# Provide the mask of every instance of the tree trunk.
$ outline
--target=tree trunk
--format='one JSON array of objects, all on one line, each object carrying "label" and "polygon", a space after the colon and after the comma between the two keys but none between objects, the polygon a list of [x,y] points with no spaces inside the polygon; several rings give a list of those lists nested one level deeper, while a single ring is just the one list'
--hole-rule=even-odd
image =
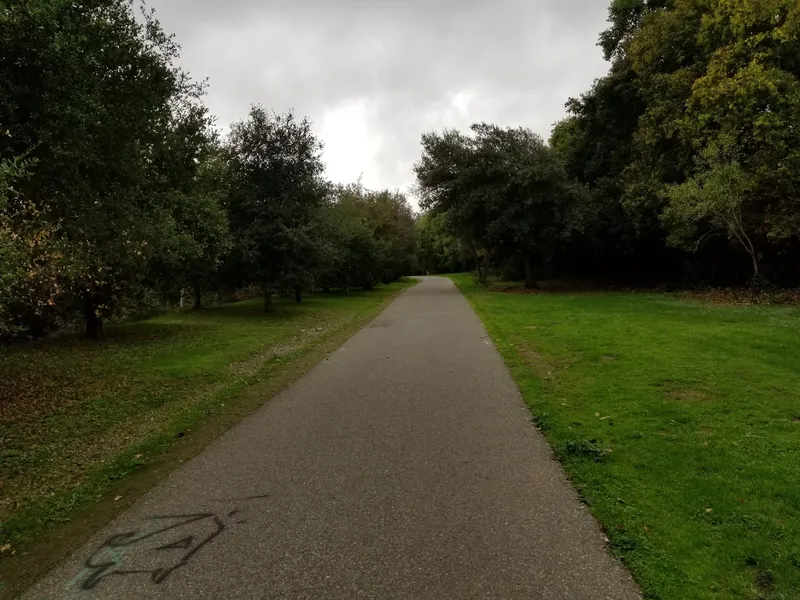
[{"label": "tree trunk", "polygon": [[758,262],[757,257],[755,252],[751,252],[750,254],[752,261],[754,272],[754,277],[757,278],[760,276],[760,271]]},{"label": "tree trunk", "polygon": [[200,284],[194,284],[194,301],[193,310],[200,310],[202,307],[202,290]]},{"label": "tree trunk", "polygon": [[480,256],[479,257],[476,253],[475,258],[475,266],[478,270],[478,283],[485,283],[488,276],[486,272],[486,266]]},{"label": "tree trunk", "polygon": [[300,287],[295,287],[294,292],[295,302],[299,304],[300,303],[302,303],[302,292]]},{"label": "tree trunk", "polygon": [[535,274],[535,270],[533,265],[533,261],[531,257],[526,255],[524,259],[525,289],[533,289],[537,287],[537,284]]},{"label": "tree trunk", "polygon": [[264,288],[264,309],[266,313],[270,313],[273,311],[272,294],[272,288],[271,284],[266,284]]},{"label": "tree trunk", "polygon": [[476,249],[473,246],[473,255],[478,276],[479,283],[484,284],[487,282],[487,274],[485,271],[485,266],[484,262],[479,255]]},{"label": "tree trunk", "polygon": [[88,292],[84,294],[84,314],[86,325],[86,339],[99,340],[103,338],[103,326],[102,319],[98,314],[97,305],[95,299],[91,293]]}]

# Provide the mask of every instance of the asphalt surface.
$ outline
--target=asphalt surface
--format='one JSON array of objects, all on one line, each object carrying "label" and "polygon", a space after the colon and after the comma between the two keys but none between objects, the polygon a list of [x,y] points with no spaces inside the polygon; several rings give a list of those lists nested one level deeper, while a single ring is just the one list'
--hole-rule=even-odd
[{"label": "asphalt surface", "polygon": [[600,528],[579,500],[541,434],[535,428],[515,386],[477,317],[449,279],[429,278],[407,292],[330,357],[163,482],[30,591],[25,598],[237,598],[518,598],[556,600],[625,600],[641,597],[627,572],[607,553]]}]

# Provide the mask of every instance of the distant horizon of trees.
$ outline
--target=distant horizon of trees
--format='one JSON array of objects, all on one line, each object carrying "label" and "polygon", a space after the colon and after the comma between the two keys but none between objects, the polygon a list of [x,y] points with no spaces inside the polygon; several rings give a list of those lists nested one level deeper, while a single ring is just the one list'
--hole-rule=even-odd
[{"label": "distant horizon of trees", "polygon": [[222,137],[203,101],[205,87],[175,65],[180,49],[152,12],[125,0],[99,0],[86,5],[63,0],[17,0],[0,12],[0,290],[0,341],[37,338],[83,321],[87,337],[101,339],[104,321],[190,299],[199,309],[207,292],[231,294],[242,288],[261,290],[267,312],[276,293],[301,301],[310,290],[366,288],[410,274],[475,270],[483,280],[491,270],[534,286],[542,279],[569,276],[643,283],[770,286],[800,285],[800,5],[790,0],[612,0],[600,45],[611,67],[587,92],[566,102],[569,117],[556,124],[548,141],[529,130],[477,122],[467,133],[449,129],[422,135],[422,154],[414,168],[421,215],[399,191],[365,189],[360,182],[341,186],[325,179],[321,142],[307,119],[256,105]]}]

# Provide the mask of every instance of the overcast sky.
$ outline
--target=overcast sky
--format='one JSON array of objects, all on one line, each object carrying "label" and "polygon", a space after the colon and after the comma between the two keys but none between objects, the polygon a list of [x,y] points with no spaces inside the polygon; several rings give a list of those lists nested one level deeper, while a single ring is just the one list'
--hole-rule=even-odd
[{"label": "overcast sky", "polygon": [[251,104],[260,103],[281,113],[290,109],[310,118],[324,143],[328,175],[333,181],[352,182],[363,173],[363,183],[372,188],[406,189],[413,181],[412,165],[419,158],[421,133],[447,127],[466,128],[470,123],[484,121],[505,125],[525,125],[547,138],[554,122],[563,117],[565,100],[582,92],[609,69],[595,43],[604,27],[609,0],[149,0],[166,31],[175,33],[182,48],[181,64],[197,79],[209,78],[207,103],[222,128],[245,116]]}]

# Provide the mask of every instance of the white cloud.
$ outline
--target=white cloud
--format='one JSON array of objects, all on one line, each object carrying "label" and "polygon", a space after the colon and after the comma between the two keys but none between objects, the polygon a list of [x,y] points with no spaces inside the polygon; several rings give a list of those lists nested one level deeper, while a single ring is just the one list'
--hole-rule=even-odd
[{"label": "white cloud", "polygon": [[363,174],[363,184],[368,187],[381,187],[382,183],[379,179],[380,167],[377,163],[377,158],[382,142],[374,122],[375,108],[369,100],[363,98],[348,101],[324,112],[317,129],[325,144],[324,155],[328,176],[331,180],[344,183],[356,181]]}]

